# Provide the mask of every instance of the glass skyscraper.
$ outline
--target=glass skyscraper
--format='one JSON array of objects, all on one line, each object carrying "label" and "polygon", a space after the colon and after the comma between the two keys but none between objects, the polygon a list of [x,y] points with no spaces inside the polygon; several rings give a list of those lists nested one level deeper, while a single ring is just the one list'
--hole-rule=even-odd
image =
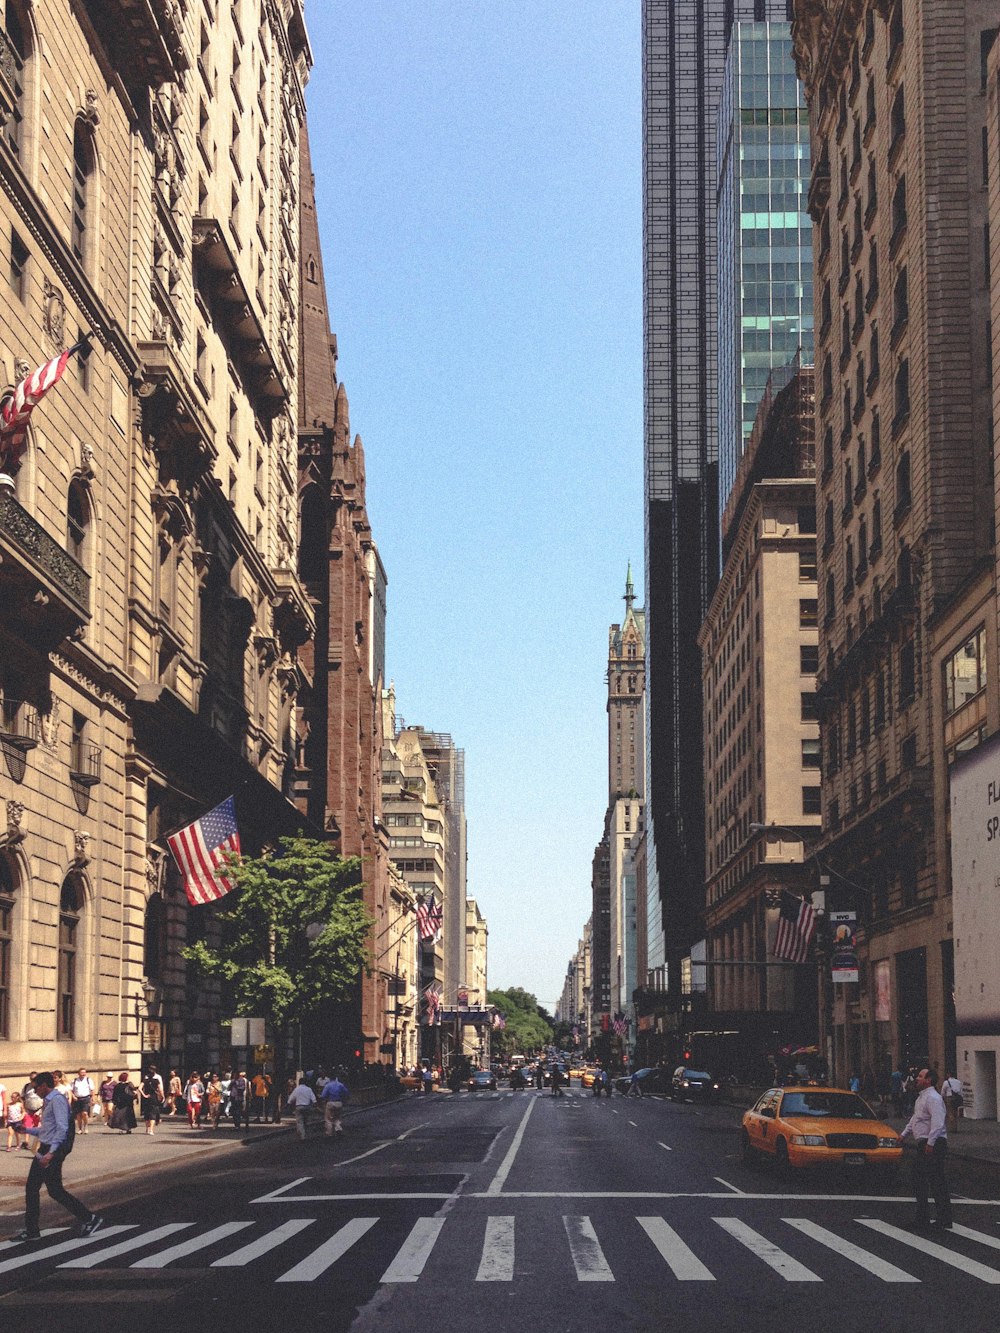
[{"label": "glass skyscraper", "polygon": [[813,329],[811,224],[806,208],[810,171],[808,115],[794,65],[788,22],[736,23],[730,36],[717,123],[718,386],[719,512],[723,512],[770,372],[792,361],[801,347],[803,362],[812,363]]}]

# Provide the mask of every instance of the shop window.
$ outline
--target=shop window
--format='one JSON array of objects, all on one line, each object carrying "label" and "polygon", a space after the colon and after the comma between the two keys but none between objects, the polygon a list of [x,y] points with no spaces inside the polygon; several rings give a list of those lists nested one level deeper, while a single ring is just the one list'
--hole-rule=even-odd
[{"label": "shop window", "polygon": [[944,703],[945,717],[950,716],[977,695],[986,686],[985,629],[981,625],[965,643],[946,658],[943,663]]}]

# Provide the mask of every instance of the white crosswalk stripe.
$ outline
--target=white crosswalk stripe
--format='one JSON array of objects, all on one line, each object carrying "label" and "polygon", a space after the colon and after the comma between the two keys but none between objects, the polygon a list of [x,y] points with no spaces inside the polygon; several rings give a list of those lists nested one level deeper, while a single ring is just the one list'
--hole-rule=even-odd
[{"label": "white crosswalk stripe", "polygon": [[513,1281],[515,1256],[514,1243],[514,1230],[515,1220],[513,1216],[491,1216],[486,1219],[486,1227],[482,1254],[475,1281]]},{"label": "white crosswalk stripe", "polygon": [[956,1223],[952,1227],[953,1233],[988,1247],[1000,1250],[1000,1238]]},{"label": "white crosswalk stripe", "polygon": [[165,1225],[154,1230],[129,1237],[111,1246],[60,1264],[59,1268],[86,1269],[99,1266],[112,1259],[145,1247],[180,1231],[191,1227],[193,1223],[175,1223]]},{"label": "white crosswalk stripe", "polygon": [[874,1219],[856,1219],[863,1225],[912,1247],[978,1279],[989,1284],[1000,1284],[1000,1272],[975,1260],[964,1256],[922,1236],[913,1234],[891,1224]]},{"label": "white crosswalk stripe", "polygon": [[381,1281],[385,1283],[416,1282],[420,1276],[444,1224],[445,1218],[420,1218],[414,1225],[408,1237],[383,1275]]},{"label": "white crosswalk stripe", "polygon": [[[0,1252],[24,1246],[25,1242],[10,1239],[0,1242]],[[45,1238],[55,1234],[59,1234],[68,1230],[68,1227],[59,1227],[43,1229],[40,1232],[40,1237]]]},{"label": "white crosswalk stripe", "polygon": [[819,1282],[823,1279],[739,1219],[717,1217],[712,1219],[725,1231],[763,1261],[788,1282]]},{"label": "white crosswalk stripe", "polygon": [[807,1219],[795,1218],[783,1218],[784,1222],[851,1261],[885,1282],[906,1283],[916,1283],[920,1280],[905,1271]]},{"label": "white crosswalk stripe", "polygon": [[25,1253],[0,1261],[0,1274],[15,1270],[35,1263],[44,1261],[63,1253],[67,1253],[104,1240],[115,1234],[138,1229],[133,1225],[120,1225],[105,1228],[94,1236],[77,1237],[44,1249],[37,1248],[33,1245],[28,1248]]},{"label": "white crosswalk stripe", "polygon": [[350,1220],[331,1237],[298,1264],[275,1280],[282,1283],[314,1281],[340,1258],[365,1234],[379,1221],[377,1217],[358,1217]]},{"label": "white crosswalk stripe", "polygon": [[283,1244],[289,1239],[314,1224],[314,1219],[290,1219],[259,1238],[233,1252],[214,1261],[211,1267],[243,1267]]},{"label": "white crosswalk stripe", "polygon": [[254,1224],[250,1222],[233,1222],[220,1225],[203,1234],[180,1243],[156,1254],[145,1257],[134,1262],[130,1267],[157,1269],[162,1268],[179,1259],[206,1248],[220,1240],[245,1229]]},{"label": "white crosswalk stripe", "polygon": [[661,1217],[637,1217],[637,1221],[650,1238],[677,1278],[684,1281],[714,1281],[715,1277],[679,1236],[675,1230]]},{"label": "white crosswalk stripe", "polygon": [[578,1280],[590,1282],[610,1282],[615,1280],[599,1242],[590,1218],[586,1216],[564,1216],[563,1221],[570,1247],[572,1257]]}]

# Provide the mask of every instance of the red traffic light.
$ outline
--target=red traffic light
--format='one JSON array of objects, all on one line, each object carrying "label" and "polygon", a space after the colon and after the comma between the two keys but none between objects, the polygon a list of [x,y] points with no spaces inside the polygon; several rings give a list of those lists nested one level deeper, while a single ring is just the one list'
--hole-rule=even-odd
[{"label": "red traffic light", "polygon": [[362,1054],[360,1049],[354,1049],[354,1059],[360,1059]]}]

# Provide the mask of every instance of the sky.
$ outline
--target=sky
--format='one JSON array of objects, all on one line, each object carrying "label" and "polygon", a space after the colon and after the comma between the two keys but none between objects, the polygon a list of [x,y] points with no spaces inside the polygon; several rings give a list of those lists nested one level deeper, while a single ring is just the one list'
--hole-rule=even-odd
[{"label": "sky", "polygon": [[365,441],[369,517],[389,579],[386,675],[395,683],[398,713],[408,722],[451,734],[466,756],[469,890],[489,922],[489,987],[522,986],[553,1008],[591,906],[591,866],[607,803],[607,626],[622,618],[627,561],[642,591],[641,33],[639,0],[311,0],[305,8],[315,61],[306,98],[328,297],[353,430]]}]

